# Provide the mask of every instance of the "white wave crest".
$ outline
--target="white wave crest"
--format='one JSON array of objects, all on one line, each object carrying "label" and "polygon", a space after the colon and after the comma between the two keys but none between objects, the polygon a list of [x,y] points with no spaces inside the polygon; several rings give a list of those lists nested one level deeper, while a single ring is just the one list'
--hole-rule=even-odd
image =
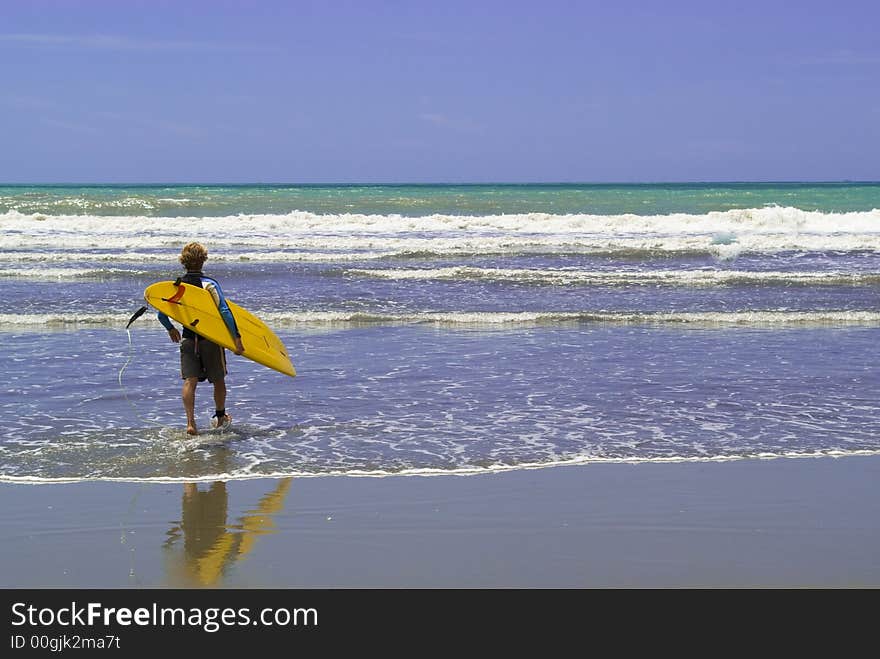
[{"label": "white wave crest", "polygon": [[173,218],[163,217],[23,214],[13,210],[0,215],[0,250],[73,250],[104,249],[132,251],[158,248],[175,249],[196,236],[210,236],[214,254],[237,253],[241,257],[242,249],[330,253],[392,253],[428,251],[443,253],[512,252],[531,249],[602,251],[701,251],[727,258],[740,253],[797,250],[880,251],[880,210],[842,213],[826,213],[787,207],[771,207],[699,214],[639,215],[546,214],[542,213],[472,216],[434,214],[420,217],[354,214],[319,214],[297,211],[280,215],[246,215]]},{"label": "white wave crest", "polygon": [[[707,326],[875,326],[880,325],[880,312],[835,310],[815,311],[764,310],[725,312],[656,312],[586,311],[485,312],[477,311],[423,312],[397,314],[333,311],[255,311],[269,325],[277,329],[293,329],[315,327],[354,327],[368,325],[428,324],[452,327],[504,327],[570,324],[569,323],[694,325]],[[123,328],[130,317],[129,313],[86,314],[68,313],[50,313],[46,314],[0,314],[0,331],[99,328]],[[151,327],[142,321],[133,329],[145,329]]]},{"label": "white wave crest", "polygon": [[[92,262],[133,263],[160,263],[176,267],[176,255],[168,250],[151,252],[135,251],[116,252],[70,251],[57,250],[49,251],[14,251],[4,252],[0,249],[0,263],[12,264],[49,262],[53,263]],[[266,262],[329,262],[373,260],[388,257],[386,252],[291,252],[278,251],[260,252],[236,252],[216,253],[212,251],[210,257],[211,261],[228,263],[253,261]]]},{"label": "white wave crest", "polygon": [[7,279],[22,279],[42,281],[51,281],[75,279],[98,279],[96,280],[147,275],[147,271],[140,270],[108,268],[0,268],[0,278]]},{"label": "white wave crest", "polygon": [[348,275],[395,280],[482,280],[557,285],[659,285],[710,286],[751,283],[866,285],[880,283],[880,273],[850,273],[834,271],[790,271],[692,270],[589,271],[569,269],[519,269],[485,268],[461,266],[432,269],[348,269],[343,272]]}]

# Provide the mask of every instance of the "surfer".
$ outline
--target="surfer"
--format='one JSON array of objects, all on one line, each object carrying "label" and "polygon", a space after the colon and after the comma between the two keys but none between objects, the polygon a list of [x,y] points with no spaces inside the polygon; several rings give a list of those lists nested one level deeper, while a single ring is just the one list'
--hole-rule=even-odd
[{"label": "surfer", "polygon": [[[199,336],[188,327],[184,327],[182,336],[166,314],[158,312],[158,320],[168,331],[171,341],[180,344],[181,375],[183,380],[182,397],[187,419],[187,433],[191,435],[198,434],[195,418],[195,393],[198,382],[207,380],[212,383],[215,406],[215,413],[211,420],[212,427],[219,427],[231,422],[231,417],[226,412],[225,406],[227,392],[225,383],[226,369],[225,348]],[[187,273],[179,279],[183,283],[203,288],[210,293],[234,340],[236,355],[244,352],[240,334],[234,317],[217,282],[203,274],[202,269],[208,254],[207,249],[198,242],[191,242],[183,247],[179,259]]]}]

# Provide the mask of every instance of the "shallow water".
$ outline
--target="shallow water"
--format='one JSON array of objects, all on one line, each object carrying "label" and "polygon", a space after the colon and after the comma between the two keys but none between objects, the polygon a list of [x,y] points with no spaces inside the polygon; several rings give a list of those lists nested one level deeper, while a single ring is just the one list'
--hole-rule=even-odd
[{"label": "shallow water", "polygon": [[[134,359],[118,383],[116,370],[128,357],[125,333],[120,330],[6,334],[8,350],[0,361],[8,379],[0,397],[5,419],[3,454],[5,477],[51,479],[201,479],[294,474],[467,472],[528,465],[601,460],[671,460],[875,452],[880,429],[876,398],[877,372],[865,359],[877,342],[876,328],[692,329],[575,323],[565,327],[533,327],[515,330],[454,329],[425,326],[382,326],[280,334],[297,358],[298,377],[292,380],[240,358],[230,358],[229,403],[235,429],[193,440],[184,435],[178,392],[176,352],[161,332],[133,331]],[[212,411],[208,384],[198,389],[200,422],[205,426]],[[27,353],[28,368],[14,360]]]}]

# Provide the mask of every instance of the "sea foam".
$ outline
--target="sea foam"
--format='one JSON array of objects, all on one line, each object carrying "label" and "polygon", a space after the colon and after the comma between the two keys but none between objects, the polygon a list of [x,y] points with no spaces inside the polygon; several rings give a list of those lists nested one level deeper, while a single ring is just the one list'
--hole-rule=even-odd
[{"label": "sea foam", "polygon": [[880,251],[880,210],[843,213],[826,213],[786,207],[771,207],[700,214],[638,215],[555,215],[540,213],[475,216],[441,215],[406,217],[398,215],[318,214],[298,211],[279,215],[245,215],[178,218],[135,216],[53,215],[27,215],[14,210],[0,215],[0,250],[64,251],[108,249],[120,252],[178,247],[195,235],[209,235],[216,252],[226,258],[243,258],[246,251],[293,250],[310,252],[375,253],[431,252],[440,253],[506,253],[539,249],[554,251],[698,251],[723,255],[732,251],[764,253],[791,250]]}]

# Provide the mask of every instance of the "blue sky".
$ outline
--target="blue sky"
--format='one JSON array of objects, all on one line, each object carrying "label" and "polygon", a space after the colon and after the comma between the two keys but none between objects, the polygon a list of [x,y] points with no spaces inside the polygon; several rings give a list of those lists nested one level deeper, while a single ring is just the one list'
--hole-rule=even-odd
[{"label": "blue sky", "polygon": [[0,39],[0,182],[458,182],[824,180],[878,180],[880,173],[880,2],[673,1],[562,2],[557,0],[507,1],[215,2],[1,0]]}]

